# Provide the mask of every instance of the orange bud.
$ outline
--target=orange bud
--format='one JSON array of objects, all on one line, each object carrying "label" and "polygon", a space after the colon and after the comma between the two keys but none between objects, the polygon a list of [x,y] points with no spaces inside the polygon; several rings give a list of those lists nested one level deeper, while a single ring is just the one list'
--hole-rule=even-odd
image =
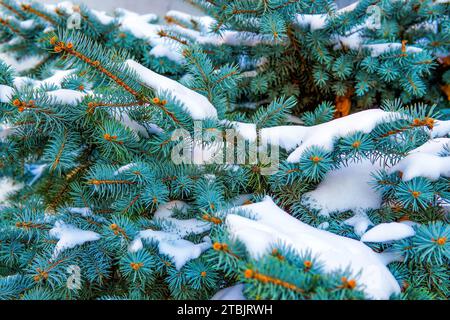
[{"label": "orange bud", "polygon": [[312,156],[310,159],[315,163],[316,163],[320,162],[321,158],[317,156]]},{"label": "orange bud", "polygon": [[251,269],[246,269],[244,273],[245,278],[247,278],[248,279],[253,277],[254,273]]},{"label": "orange bud", "polygon": [[437,244],[440,245],[444,245],[446,243],[447,239],[446,237],[439,237],[436,241]]}]

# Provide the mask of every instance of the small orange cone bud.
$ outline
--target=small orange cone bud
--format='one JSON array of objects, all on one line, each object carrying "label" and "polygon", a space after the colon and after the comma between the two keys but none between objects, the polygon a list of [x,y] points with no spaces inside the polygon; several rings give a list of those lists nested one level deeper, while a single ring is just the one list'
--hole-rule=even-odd
[{"label": "small orange cone bud", "polygon": [[58,40],[59,39],[55,36],[54,36],[52,37],[51,37],[49,41],[51,43],[49,44],[55,45]]},{"label": "small orange cone bud", "polygon": [[220,243],[216,242],[213,244],[213,249],[217,251],[221,250],[222,249],[222,245]]},{"label": "small orange cone bud", "polygon": [[160,103],[160,99],[157,97],[155,97],[152,99],[153,103],[158,104]]},{"label": "small orange cone bud", "polygon": [[362,144],[361,143],[360,141],[355,141],[354,143],[353,141],[352,147],[356,149],[356,148],[360,148],[358,147]]},{"label": "small orange cone bud", "polygon": [[321,158],[317,156],[312,156],[310,159],[315,163],[316,163],[320,162]]},{"label": "small orange cone bud", "polygon": [[253,272],[251,269],[246,269],[244,273],[245,278],[250,279],[248,278],[252,278],[254,273]]},{"label": "small orange cone bud", "polygon": [[411,191],[411,193],[414,198],[418,198],[421,194],[421,192],[417,191]]},{"label": "small orange cone bud", "polygon": [[140,262],[138,263],[133,262],[131,263],[130,264],[131,268],[136,271],[138,271],[143,265],[144,264]]}]

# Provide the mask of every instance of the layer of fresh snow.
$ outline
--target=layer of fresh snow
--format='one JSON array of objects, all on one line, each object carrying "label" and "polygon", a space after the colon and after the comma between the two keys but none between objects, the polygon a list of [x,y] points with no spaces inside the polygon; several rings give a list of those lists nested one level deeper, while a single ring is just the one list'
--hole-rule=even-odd
[{"label": "layer of fresh snow", "polygon": [[433,138],[440,137],[450,136],[450,120],[442,121],[444,120],[436,120],[435,123],[435,125],[431,133]]},{"label": "layer of fresh snow", "polygon": [[376,209],[380,208],[382,201],[382,195],[372,188],[369,183],[372,179],[371,174],[381,168],[378,163],[372,164],[368,159],[364,159],[359,162],[352,162],[340,168],[329,171],[318,185],[315,190],[308,192],[303,195],[302,202],[306,204],[312,208],[320,210],[320,214],[324,215],[328,215],[333,212],[343,212],[349,210],[356,212],[365,211],[368,209]]},{"label": "layer of fresh snow", "polygon": [[150,229],[146,230],[140,231],[137,236],[132,242],[129,247],[129,252],[135,252],[143,248],[142,240],[154,241],[158,243],[159,253],[164,254],[172,258],[175,264],[175,267],[179,270],[190,260],[198,258],[203,252],[211,247],[211,243],[209,239],[204,239],[204,242],[196,244],[184,239],[178,234],[161,231],[157,231]]},{"label": "layer of fresh snow", "polygon": [[386,242],[403,239],[409,237],[414,236],[416,231],[410,226],[405,224],[394,222],[389,223],[382,223],[377,225],[368,231],[361,237],[361,241],[366,242]]},{"label": "layer of fresh snow", "polygon": [[[394,112],[387,112],[380,109],[371,109],[359,112],[321,124],[313,126],[301,126],[297,125],[287,126],[278,126],[266,128],[262,128],[259,133],[262,143],[270,143],[274,145],[278,145],[288,151],[295,149],[287,158],[287,162],[298,162],[303,152],[308,148],[312,146],[319,146],[328,151],[332,151],[335,139],[343,137],[358,131],[365,133],[369,133],[380,123],[389,121],[402,115]],[[257,134],[255,124],[238,122],[229,122],[239,134],[239,135],[252,142],[256,141]]]},{"label": "layer of fresh snow", "polygon": [[79,91],[67,89],[57,89],[59,90],[49,91],[48,90],[47,95],[53,98],[55,102],[64,104],[77,105],[86,95],[87,94]]},{"label": "layer of fresh snow", "polygon": [[[0,52],[0,61],[1,60],[12,68],[15,72],[20,72],[31,69],[35,67],[42,61],[43,57],[41,56],[34,56],[36,55],[31,56],[23,57],[25,58],[19,60],[17,59],[13,56],[12,55],[5,52]],[[1,45],[0,46],[0,51],[2,50]]]},{"label": "layer of fresh snow", "polygon": [[59,87],[60,87],[62,82],[64,78],[72,74],[75,70],[76,69],[71,69],[69,70],[55,70],[54,74],[48,78],[47,78],[43,80],[37,80],[26,77],[15,77],[14,80],[14,86],[18,89],[19,89],[26,85],[32,84],[34,88],[35,87],[38,87],[44,85],[53,85]]},{"label": "layer of fresh snow", "polygon": [[403,181],[408,181],[416,177],[423,177],[427,178],[431,180],[437,180],[441,177],[450,177],[450,156],[446,157],[442,157],[430,154],[424,153],[414,153],[409,155],[404,158],[392,168],[388,171],[395,172],[399,171],[403,173],[402,178]]},{"label": "layer of fresh snow", "polygon": [[160,30],[169,28],[170,27],[152,23],[152,22],[157,21],[158,17],[152,14],[141,15],[121,8],[116,10],[117,20],[121,30],[127,32],[131,33],[134,37],[142,39],[148,42],[153,48],[150,53],[158,57],[164,56],[171,60],[179,63],[185,60],[184,59],[179,48],[178,44],[160,37],[158,33]]},{"label": "layer of fresh snow", "polygon": [[182,237],[184,237],[192,233],[195,234],[199,234],[204,232],[210,229],[210,225],[208,222],[193,218],[194,219],[177,219],[172,217],[173,211],[176,209],[184,211],[189,207],[185,202],[176,200],[177,201],[172,201],[162,205],[158,208],[154,214],[154,219],[158,219],[169,222],[171,228],[171,232],[174,232]]},{"label": "layer of fresh snow", "polygon": [[[372,57],[376,57],[384,53],[395,50],[401,49],[402,45],[401,43],[382,43],[378,44],[368,44],[361,46],[368,49],[371,51],[371,55]],[[406,46],[406,52],[409,53],[417,53],[422,51],[422,49],[417,47],[411,46]]]},{"label": "layer of fresh snow", "polygon": [[5,103],[9,103],[14,91],[15,90],[11,87],[6,85],[1,85],[0,83],[0,102]]},{"label": "layer of fresh snow", "polygon": [[434,155],[438,155],[442,152],[444,151],[444,147],[446,146],[450,147],[450,138],[437,138],[429,140],[428,141],[419,147],[409,152],[409,154],[418,153],[425,153]]},{"label": "layer of fresh snow", "polygon": [[194,120],[202,120],[208,118],[217,118],[217,112],[213,105],[209,102],[207,98],[200,94],[182,85],[176,81],[163,76],[146,68],[137,62],[132,60],[127,60],[126,64],[134,71],[135,71],[143,84],[153,89],[157,92],[162,94],[165,92],[170,92],[170,94],[182,103],[186,111],[191,115]]},{"label": "layer of fresh snow", "polygon": [[183,22],[193,23],[191,22],[194,21],[196,22],[196,27],[202,32],[208,32],[210,28],[215,22],[215,21],[212,17],[208,16],[195,16],[182,12],[175,10],[171,10],[166,13],[166,17],[171,17]]},{"label": "layer of fresh snow", "polygon": [[107,25],[111,24],[114,20],[114,17],[109,16],[106,12],[103,11],[91,10],[91,12],[103,25]]},{"label": "layer of fresh snow", "polygon": [[273,42],[270,37],[265,35],[259,35],[255,33],[240,31],[228,30],[222,31],[220,35],[212,33],[199,32],[195,30],[183,28],[176,25],[174,25],[170,28],[177,33],[189,38],[197,43],[197,44],[221,46],[221,45],[238,46],[255,46],[263,43],[268,44],[274,43]]},{"label": "layer of fresh snow", "polygon": [[5,177],[1,177],[3,178],[0,178],[0,204],[4,204],[8,196],[12,193],[18,190],[20,190],[23,186],[23,184],[15,182],[15,181],[10,178]]},{"label": "layer of fresh snow", "polygon": [[67,249],[73,248],[78,245],[81,245],[87,242],[95,241],[100,239],[100,235],[96,232],[85,230],[80,229],[72,225],[65,223],[61,221],[56,221],[54,227],[49,231],[49,235],[58,239],[58,241],[54,249],[53,255],[54,259],[58,254]]},{"label": "layer of fresh snow", "polygon": [[355,234],[359,236],[363,235],[369,226],[373,225],[366,213],[364,211],[360,211],[355,213],[356,214],[343,222],[348,225],[353,227]]},{"label": "layer of fresh snow", "polygon": [[284,243],[300,253],[308,250],[320,260],[324,262],[325,271],[328,272],[349,267],[356,274],[361,271],[358,283],[364,286],[365,291],[369,297],[376,299],[388,299],[391,294],[400,292],[399,284],[383,263],[382,259],[371,249],[361,242],[312,227],[296,219],[278,207],[270,197],[266,196],[262,202],[235,208],[247,211],[256,219],[254,220],[237,215],[232,211],[227,215],[226,224],[231,236],[237,238],[245,244],[250,254],[255,258],[268,253],[271,247],[279,243]]},{"label": "layer of fresh snow", "polygon": [[303,27],[307,27],[309,26],[312,31],[320,29],[323,29],[326,25],[326,20],[328,16],[327,14],[298,14],[296,17],[296,21],[299,25]]},{"label": "layer of fresh snow", "polygon": [[450,138],[437,138],[435,139],[431,139],[421,146],[409,152],[407,156],[402,159],[398,163],[387,171],[391,173],[399,171],[403,173],[401,178],[405,181],[408,181],[416,177],[425,177],[431,180],[436,180],[440,177],[450,177],[450,156],[444,157],[438,155],[443,151],[445,146],[450,146]]},{"label": "layer of fresh snow", "polygon": [[211,299],[212,300],[246,300],[245,296],[243,294],[244,284],[238,284],[233,286],[219,290]]}]

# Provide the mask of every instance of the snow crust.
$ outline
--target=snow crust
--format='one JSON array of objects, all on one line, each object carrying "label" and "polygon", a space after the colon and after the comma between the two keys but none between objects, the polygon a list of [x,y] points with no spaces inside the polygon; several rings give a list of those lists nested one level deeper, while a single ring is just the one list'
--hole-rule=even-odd
[{"label": "snow crust", "polygon": [[409,154],[398,162],[398,163],[388,170],[391,173],[400,171],[402,174],[402,181],[408,181],[417,177],[424,177],[434,181],[441,177],[450,177],[450,156],[443,157],[438,154],[443,151],[445,145],[450,147],[450,138],[442,138],[440,139],[433,139],[421,146],[409,152]]},{"label": "snow crust", "polygon": [[415,235],[415,230],[410,226],[402,223],[392,222],[390,223],[382,223],[377,225],[368,231],[361,237],[361,241],[366,242],[387,242],[395,240],[398,240],[413,236]]},{"label": "snow crust", "polygon": [[372,164],[367,158],[359,162],[353,162],[348,165],[328,172],[315,190],[305,193],[302,200],[306,204],[312,208],[320,210],[320,214],[328,216],[331,212],[343,212],[348,210],[352,210],[356,213],[370,209],[376,209],[380,208],[382,201],[382,195],[371,187],[369,183],[372,179],[371,174],[381,168],[379,164]]},{"label": "snow crust", "polygon": [[[293,163],[298,162],[303,152],[308,148],[314,146],[318,146],[323,148],[328,151],[332,151],[336,139],[343,137],[356,132],[370,133],[378,124],[390,121],[402,115],[395,112],[387,112],[380,109],[371,109],[362,111],[318,125],[312,126],[302,126],[298,125],[286,126],[278,126],[266,128],[262,128],[259,133],[262,143],[270,143],[274,145],[278,145],[288,151],[295,150],[288,155],[287,161]],[[256,140],[257,134],[255,124],[238,122],[230,122],[240,136],[252,142]]]},{"label": "snow crust", "polygon": [[87,94],[79,91],[67,89],[57,89],[59,90],[49,91],[48,90],[47,95],[54,98],[55,100],[53,101],[64,104],[77,105],[86,95]]},{"label": "snow crust", "polygon": [[296,21],[300,26],[305,27],[309,26],[311,31],[322,29],[326,26],[326,20],[328,16],[329,15],[323,14],[298,14],[296,17]]},{"label": "snow crust", "polygon": [[384,264],[381,257],[361,242],[312,227],[292,217],[277,206],[270,197],[266,196],[262,202],[235,208],[249,212],[256,220],[252,220],[238,215],[231,212],[227,215],[226,224],[231,236],[236,238],[244,243],[252,256],[257,258],[268,252],[272,245],[283,243],[290,246],[299,253],[309,250],[323,262],[326,271],[349,267],[355,274],[361,271],[358,282],[365,287],[365,292],[373,299],[388,299],[391,294],[400,292],[399,284]]},{"label": "snow crust", "polygon": [[440,137],[450,136],[450,120],[443,121],[441,120],[437,120],[434,122],[436,122],[434,127],[431,133],[433,138]]},{"label": "snow crust", "polygon": [[165,77],[153,71],[148,69],[137,62],[133,60],[127,60],[126,63],[131,69],[137,73],[143,84],[153,89],[159,93],[163,94],[168,91],[170,92],[172,96],[179,100],[183,105],[186,111],[191,115],[194,120],[202,120],[208,118],[217,118],[217,112],[215,108],[207,98],[200,94],[182,85],[176,81]]},{"label": "snow crust", "polygon": [[5,85],[1,85],[0,83],[0,102],[4,103],[8,103],[10,100],[13,94],[14,90],[12,87]]},{"label": "snow crust", "polygon": [[95,241],[100,239],[100,235],[96,232],[85,230],[80,229],[72,225],[65,223],[61,221],[56,221],[54,227],[49,231],[49,235],[58,239],[59,240],[56,245],[54,249],[53,255],[54,259],[58,254],[67,249],[73,248],[78,245],[81,245],[87,242]]},{"label": "snow crust", "polygon": [[0,177],[0,204],[4,204],[8,196],[12,193],[16,191],[21,189],[23,186],[23,184],[15,182],[15,181],[10,178],[6,177],[2,177],[1,179]]},{"label": "snow crust", "polygon": [[158,243],[159,253],[164,254],[172,258],[177,269],[181,269],[188,261],[198,258],[203,252],[211,247],[211,243],[209,239],[204,239],[203,243],[195,244],[187,240],[181,238],[178,234],[161,231],[157,231],[150,229],[139,232],[137,237],[132,242],[129,247],[129,252],[135,252],[143,248],[142,240],[154,241]]},{"label": "snow crust", "polygon": [[172,217],[173,210],[177,209],[181,210],[185,210],[189,207],[185,202],[181,201],[172,201],[165,204],[161,205],[158,209],[154,214],[154,219],[158,219],[160,220],[169,222],[172,231],[176,233],[182,237],[189,235],[190,233],[199,234],[209,230],[211,225],[208,222],[193,218],[194,219],[177,219]]}]

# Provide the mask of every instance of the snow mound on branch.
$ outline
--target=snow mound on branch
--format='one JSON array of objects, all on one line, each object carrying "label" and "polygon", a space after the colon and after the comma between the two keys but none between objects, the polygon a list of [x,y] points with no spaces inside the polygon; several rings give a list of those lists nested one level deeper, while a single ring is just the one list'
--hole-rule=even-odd
[{"label": "snow mound on branch", "polygon": [[[382,43],[378,44],[371,44],[363,45],[362,47],[369,49],[371,51],[371,55],[372,57],[376,57],[382,54],[387,52],[401,49],[402,45],[401,43]],[[422,49],[417,47],[411,46],[406,46],[406,52],[409,53],[418,53],[422,51]]]},{"label": "snow mound on branch", "polygon": [[391,294],[400,292],[399,284],[384,264],[381,257],[361,242],[312,227],[294,218],[277,206],[270,197],[266,196],[262,202],[234,208],[247,211],[254,216],[255,221],[232,213],[227,214],[226,225],[231,235],[244,243],[252,256],[257,258],[268,252],[272,245],[279,243],[283,243],[290,246],[299,253],[309,250],[315,256],[324,263],[325,272],[329,272],[348,267],[355,273],[361,272],[358,280],[364,287],[365,292],[373,299],[388,299]]},{"label": "snow mound on branch", "polygon": [[54,227],[49,231],[49,235],[58,239],[59,240],[54,248],[53,257],[54,259],[58,254],[67,249],[73,248],[78,245],[81,245],[87,242],[95,241],[100,239],[100,235],[96,232],[85,230],[80,229],[72,225],[65,223],[61,221],[56,221]]},{"label": "snow mound on branch", "polygon": [[244,284],[239,284],[219,290],[211,299],[212,300],[246,300],[245,296],[243,294]]},{"label": "snow mound on branch", "polygon": [[182,237],[184,237],[192,233],[199,234],[209,230],[210,226],[208,222],[202,221],[198,219],[177,219],[172,217],[173,211],[176,209],[184,211],[189,207],[185,202],[181,201],[172,201],[162,205],[158,208],[154,214],[154,219],[158,219],[169,222],[172,230],[176,233]]},{"label": "snow mound on branch", "polygon": [[55,70],[55,73],[50,77],[43,80],[38,80],[32,79],[28,77],[16,77],[14,80],[14,86],[19,90],[25,86],[30,84],[34,87],[37,87],[45,85],[53,85],[61,88],[61,84],[65,77],[69,76],[75,72],[75,69],[71,69],[69,70]]},{"label": "snow mound on branch", "polygon": [[431,133],[433,138],[442,137],[450,135],[450,120],[445,121],[437,120],[435,121],[435,125]]},{"label": "snow mound on branch", "polygon": [[[40,62],[42,62],[45,57],[43,56],[38,56],[34,55],[25,57],[19,61],[17,58],[10,54],[5,52],[0,52],[0,59],[12,68],[14,71],[19,72],[23,72],[23,71],[35,68]],[[0,51],[2,51],[2,47],[0,44]]]},{"label": "snow mound on branch", "polygon": [[130,11],[121,8],[116,10],[117,19],[121,30],[131,33],[134,37],[143,39],[149,43],[153,47],[150,53],[156,57],[161,57],[163,56],[175,62],[181,63],[184,59],[179,48],[178,44],[166,40],[158,35],[159,31],[167,26],[151,23],[158,20],[157,16],[153,14],[140,15],[131,11]]},{"label": "snow mound on branch", "polygon": [[450,138],[437,138],[429,140],[428,141],[419,147],[415,149],[410,151],[409,154],[418,153],[425,153],[434,155],[438,155],[443,151],[445,146],[446,146],[450,147]]},{"label": "snow mound on branch", "polygon": [[413,236],[415,235],[415,230],[410,226],[402,223],[392,222],[390,223],[382,223],[377,225],[368,231],[361,237],[361,241],[366,242],[387,242],[395,240],[398,240]]},{"label": "snow mound on branch", "polygon": [[12,193],[16,191],[21,189],[23,186],[23,184],[18,183],[11,179],[12,178],[2,177],[0,180],[0,204],[4,204],[8,196]]},{"label": "snow mound on branch", "polygon": [[446,138],[439,139],[430,140],[423,145],[409,152],[410,153],[389,170],[390,174],[398,171],[402,172],[402,181],[408,181],[417,177],[424,177],[433,180],[438,180],[441,176],[446,177],[450,177],[450,156],[444,157],[439,156],[439,154],[447,144],[450,148],[450,139]]},{"label": "snow mound on branch", "polygon": [[77,105],[86,95],[87,94],[79,91],[68,89],[60,89],[56,90],[47,92],[47,95],[53,98],[55,102],[65,104],[73,105]]},{"label": "snow mound on branch", "polygon": [[371,187],[369,183],[372,179],[370,174],[382,168],[377,163],[373,164],[366,158],[360,162],[353,162],[348,165],[328,172],[315,190],[305,193],[303,196],[302,202],[312,208],[321,210],[320,215],[328,215],[333,212],[343,212],[349,210],[356,212],[364,211],[368,209],[376,209],[380,208],[382,201],[382,195]]},{"label": "snow mound on branch", "polygon": [[11,87],[6,85],[0,85],[0,102],[5,103],[9,103],[14,91],[15,90]]},{"label": "snow mound on branch", "polygon": [[391,120],[395,117],[401,116],[397,113],[393,112],[387,112],[380,109],[371,109],[356,113],[324,123],[317,125],[308,127],[304,126],[284,126],[265,128],[261,130],[261,137],[263,142],[268,143],[277,144],[289,151],[296,148],[288,157],[286,161],[294,163],[299,161],[302,154],[306,149],[312,146],[319,146],[328,151],[332,151],[335,139],[346,136],[357,131],[365,133],[369,133],[375,128],[377,124]]},{"label": "snow mound on branch", "polygon": [[327,14],[299,14],[296,16],[296,20],[299,25],[303,27],[307,27],[309,26],[311,31],[322,29],[326,26],[326,20],[328,16]]},{"label": "snow mound on branch", "polygon": [[194,120],[202,120],[208,118],[217,118],[217,112],[213,105],[209,102],[207,98],[196,92],[187,88],[176,81],[165,77],[148,69],[137,62],[132,60],[127,60],[126,64],[134,71],[136,72],[143,84],[153,89],[159,93],[166,91],[168,91],[177,99],[182,103],[186,111],[191,115]]},{"label": "snow mound on branch", "polygon": [[135,252],[143,248],[142,240],[154,241],[158,243],[159,253],[164,254],[172,258],[175,264],[175,267],[179,270],[190,260],[198,258],[203,252],[211,247],[211,242],[206,237],[202,243],[196,244],[184,239],[178,234],[161,231],[156,231],[151,229],[147,229],[139,232],[137,236],[129,246],[129,252]]}]

